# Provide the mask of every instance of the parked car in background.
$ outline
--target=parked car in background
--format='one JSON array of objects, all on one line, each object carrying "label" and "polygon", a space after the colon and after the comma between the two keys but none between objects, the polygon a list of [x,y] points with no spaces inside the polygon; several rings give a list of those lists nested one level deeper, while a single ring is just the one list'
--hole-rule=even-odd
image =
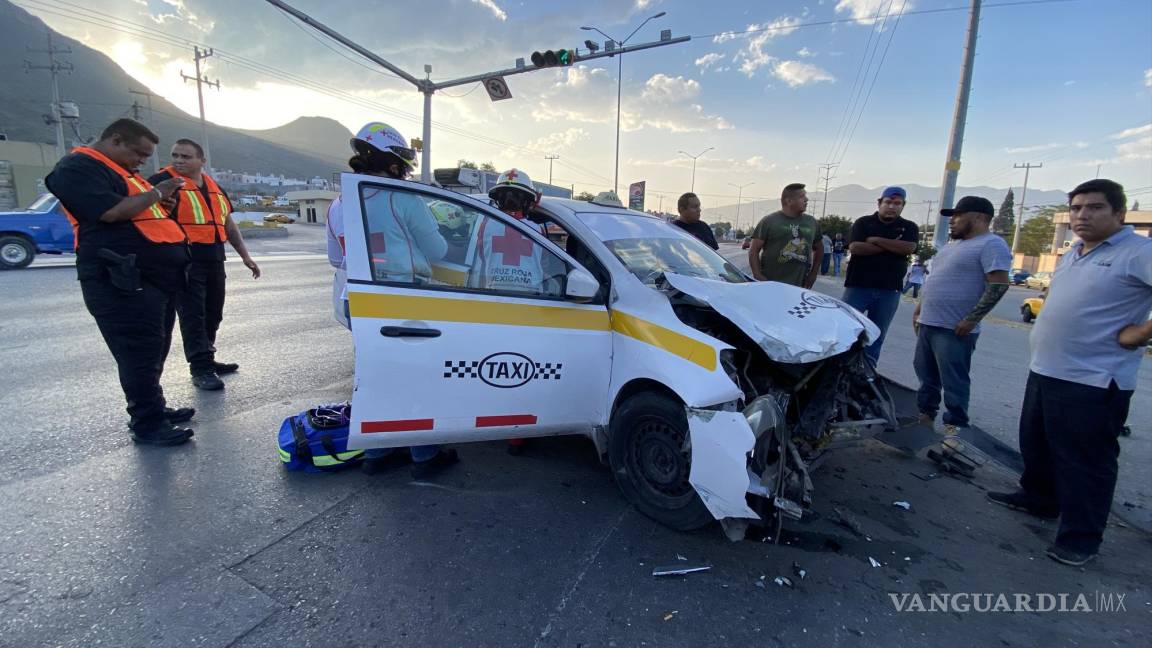
[{"label": "parked car in background", "polygon": [[1050,285],[1052,274],[1051,272],[1038,272],[1026,278],[1025,283],[1026,287],[1040,290],[1048,288]]},{"label": "parked car in background", "polygon": [[745,237],[742,244],[742,249],[749,249],[750,247],[751,242],[752,238],[749,236],[750,237]]},{"label": "parked car in background", "polygon": [[1030,271],[1020,268],[1014,268],[1010,270],[1009,277],[1012,285],[1024,285],[1026,281],[1031,275]]},{"label": "parked car in background", "polygon": [[288,198],[282,196],[276,198],[271,204],[271,206],[276,207],[287,207],[292,206]]},{"label": "parked car in background", "polygon": [[56,196],[47,193],[42,195],[26,210],[0,213],[0,269],[21,269],[31,264],[37,254],[58,254],[74,252],[74,232]]},{"label": "parked car in background", "polygon": [[262,219],[266,222],[286,224],[290,224],[295,222],[295,219],[286,214],[280,213],[274,213],[266,216]]}]

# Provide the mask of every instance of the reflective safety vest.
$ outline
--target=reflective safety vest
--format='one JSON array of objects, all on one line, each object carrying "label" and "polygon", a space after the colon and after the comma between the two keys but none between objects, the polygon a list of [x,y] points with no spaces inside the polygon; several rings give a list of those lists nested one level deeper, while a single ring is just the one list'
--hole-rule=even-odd
[{"label": "reflective safety vest", "polygon": [[[154,243],[184,243],[186,239],[184,232],[174,220],[170,219],[158,203],[154,203],[133,217],[131,222],[144,238]],[[129,197],[153,191],[153,186],[137,174],[128,171],[98,151],[87,147],[77,147],[73,152],[86,155],[102,163],[125,181]],[[72,224],[77,248],[79,245],[79,225],[75,218],[65,210],[66,215]]]},{"label": "reflective safety vest", "polygon": [[227,241],[227,236],[224,225],[232,210],[229,202],[213,179],[206,174],[201,174],[210,200],[205,201],[204,195],[192,180],[179,174],[172,166],[162,169],[175,178],[183,180],[183,186],[178,190],[180,198],[178,202],[176,217],[186,233],[190,243],[201,244],[211,244]]},{"label": "reflective safety vest", "polygon": [[544,273],[542,267],[543,247],[516,229],[494,219],[484,218],[479,227],[476,258],[468,277],[468,287],[540,294],[544,287]]}]

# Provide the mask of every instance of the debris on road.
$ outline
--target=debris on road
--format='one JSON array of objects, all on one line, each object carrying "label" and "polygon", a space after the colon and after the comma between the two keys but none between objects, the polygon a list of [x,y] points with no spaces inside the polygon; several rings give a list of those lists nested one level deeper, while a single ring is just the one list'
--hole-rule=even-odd
[{"label": "debris on road", "polygon": [[938,473],[934,472],[923,475],[914,472],[910,472],[911,475],[923,481],[931,481],[940,477]]},{"label": "debris on road", "polygon": [[791,588],[795,587],[792,580],[784,576],[779,576],[774,579],[776,585]]},{"label": "debris on road", "polygon": [[652,573],[653,577],[680,576],[692,573],[709,571],[712,566],[683,566],[673,565],[675,566],[655,567]]},{"label": "debris on road", "polygon": [[686,561],[689,560],[685,557],[679,554],[677,554],[676,557],[679,561]]},{"label": "debris on road", "polygon": [[833,510],[835,517],[834,522],[850,531],[856,535],[870,542],[871,538],[864,533],[855,519],[838,507],[834,507]]},{"label": "debris on road", "polygon": [[798,563],[794,562],[792,565],[793,572],[796,576],[802,580],[806,578],[807,571],[801,567]]},{"label": "debris on road", "polygon": [[901,508],[907,511],[911,511],[911,504],[906,501],[893,501],[893,506]]},{"label": "debris on road", "polygon": [[677,614],[678,614],[678,610],[674,610],[669,613],[665,615],[664,614],[663,620],[666,622],[670,620]]},{"label": "debris on road", "polygon": [[870,556],[869,559],[870,563],[873,568],[881,567],[881,563],[880,563]]}]

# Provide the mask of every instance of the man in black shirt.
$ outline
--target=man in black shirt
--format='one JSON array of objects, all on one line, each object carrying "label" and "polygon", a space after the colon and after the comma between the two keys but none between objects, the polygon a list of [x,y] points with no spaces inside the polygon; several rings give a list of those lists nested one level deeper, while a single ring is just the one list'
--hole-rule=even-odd
[{"label": "man in black shirt", "polygon": [[710,227],[700,220],[701,214],[701,203],[696,194],[690,192],[684,194],[679,198],[677,203],[679,218],[671,222],[691,234],[713,249],[718,250],[718,244]]},{"label": "man in black shirt", "polygon": [[900,187],[887,187],[878,201],[878,210],[874,214],[857,219],[851,228],[849,248],[851,257],[847,270],[843,300],[869,317],[880,328],[880,337],[867,348],[867,354],[877,363],[886,333],[898,307],[909,256],[916,251],[919,234],[917,224],[899,217],[906,202],[906,191]]},{"label": "man in black shirt", "polygon": [[239,364],[216,362],[215,340],[223,316],[226,288],[224,241],[230,243],[255,278],[260,277],[260,269],[248,252],[239,230],[231,217],[232,205],[226,194],[203,169],[206,161],[202,146],[192,140],[179,138],[171,148],[172,164],[148,179],[154,184],[176,177],[184,182],[174,196],[176,202],[169,215],[181,224],[188,237],[191,256],[187,285],[176,300],[185,355],[190,367],[193,383],[198,389],[221,390],[225,385],[218,375],[236,372]]},{"label": "man in black shirt", "polygon": [[126,398],[132,438],[137,443],[175,446],[191,439],[192,430],[172,425],[191,419],[195,412],[191,408],[167,409],[160,381],[170,339],[171,324],[175,319],[174,297],[184,284],[188,253],[183,230],[161,207],[162,201],[168,201],[180,183],[174,179],[152,186],[135,172],[152,155],[159,138],[143,125],[130,119],[119,119],[107,127],[95,145],[78,148],[60,160],[45,180],[46,186],[59,199],[74,227],[76,238],[76,267],[84,300],[118,366],[120,382]]}]

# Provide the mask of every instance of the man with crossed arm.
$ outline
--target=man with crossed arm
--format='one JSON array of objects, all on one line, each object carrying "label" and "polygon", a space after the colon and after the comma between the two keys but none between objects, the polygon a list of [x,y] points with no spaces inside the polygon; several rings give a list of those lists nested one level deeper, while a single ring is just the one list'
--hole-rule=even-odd
[{"label": "man with crossed arm", "polygon": [[980,331],[980,322],[1007,292],[1009,284],[1008,273],[1012,263],[1012,255],[1005,241],[988,230],[995,212],[991,202],[981,197],[967,196],[959,200],[954,209],[941,209],[940,214],[949,218],[950,242],[942,248],[933,260],[933,271],[928,277],[921,302],[916,306],[912,325],[917,334],[914,367],[920,383],[917,400],[922,422],[934,422],[943,394],[945,434],[952,435],[969,424],[968,413],[971,359]]}]

